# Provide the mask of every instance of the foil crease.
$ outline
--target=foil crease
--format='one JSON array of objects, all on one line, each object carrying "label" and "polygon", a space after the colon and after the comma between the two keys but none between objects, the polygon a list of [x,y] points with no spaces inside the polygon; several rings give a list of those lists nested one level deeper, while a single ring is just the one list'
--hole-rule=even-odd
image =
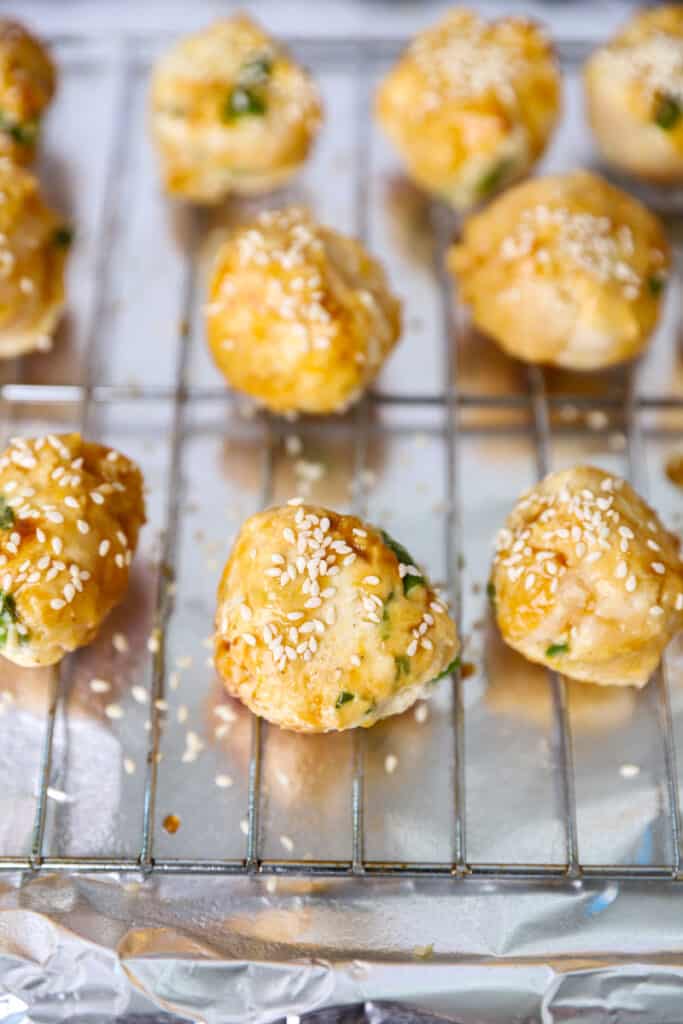
[{"label": "foil crease", "polygon": [[[464,1024],[502,1024],[512,1019],[547,1024],[628,1021],[680,1024],[683,995],[683,895],[674,884],[654,901],[642,884],[560,884],[550,893],[530,882],[516,885],[514,896],[487,882],[377,882],[370,900],[363,886],[349,881],[303,884],[282,880],[270,893],[261,879],[68,877],[14,878],[0,898],[0,1023],[76,1021],[106,1022],[127,1019],[132,1014],[154,1014],[161,1021],[191,1020],[215,1024],[265,1024],[299,1016],[312,1021],[417,1022],[426,1013]],[[404,1017],[386,1003],[401,1003]],[[324,1008],[330,1016],[315,1017]]]}]

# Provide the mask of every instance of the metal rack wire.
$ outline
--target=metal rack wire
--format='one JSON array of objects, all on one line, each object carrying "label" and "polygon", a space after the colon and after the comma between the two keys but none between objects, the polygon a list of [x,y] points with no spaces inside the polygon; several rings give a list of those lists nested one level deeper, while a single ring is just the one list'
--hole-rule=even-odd
[{"label": "metal rack wire", "polygon": [[[124,871],[165,874],[259,874],[341,876],[436,877],[559,880],[635,878],[681,879],[681,814],[673,728],[667,680],[662,670],[656,680],[661,740],[663,744],[672,862],[660,865],[629,864],[582,866],[578,837],[573,748],[564,680],[549,672],[554,717],[555,755],[559,770],[561,816],[564,832],[564,861],[556,864],[479,863],[469,859],[466,830],[465,717],[460,680],[454,677],[453,728],[455,737],[452,794],[452,859],[442,862],[368,860],[365,853],[364,762],[365,735],[361,729],[354,732],[351,799],[351,857],[336,860],[278,859],[262,857],[260,834],[263,742],[266,726],[253,717],[248,774],[247,830],[244,855],[236,859],[176,859],[155,857],[155,807],[158,785],[161,728],[157,702],[163,699],[167,673],[164,631],[173,603],[164,580],[160,575],[156,597],[155,622],[162,640],[153,658],[150,730],[138,857],[59,857],[44,855],[48,783],[51,776],[55,723],[71,670],[67,659],[51,695],[46,719],[30,854],[0,858],[0,870],[109,872]],[[444,209],[434,209],[435,275],[439,279],[442,304],[441,343],[444,386],[440,393],[421,395],[374,392],[359,404],[354,414],[354,465],[356,481],[362,481],[367,452],[369,414],[372,406],[425,405],[442,410],[445,446],[446,516],[444,563],[455,608],[460,608],[459,556],[462,548],[458,459],[461,414],[467,409],[520,409],[530,414],[538,477],[551,469],[551,408],[568,401],[579,407],[615,408],[620,405],[620,397],[547,396],[543,371],[533,368],[527,374],[527,395],[461,393],[456,378],[457,325],[453,316],[452,284],[445,276],[443,254],[453,234],[453,220]],[[171,573],[176,561],[180,510],[174,496],[180,484],[182,452],[188,409],[195,403],[232,403],[233,397],[222,387],[196,387],[189,382],[188,367],[191,337],[179,328],[175,383],[170,387],[150,383],[134,389],[98,381],[97,325],[104,312],[109,241],[115,229],[116,212],[111,200],[102,208],[98,257],[95,268],[96,290],[91,317],[87,363],[83,383],[53,385],[11,383],[0,386],[0,399],[8,411],[37,401],[47,406],[68,403],[78,406],[81,428],[88,430],[94,408],[122,402],[171,402],[173,410],[162,561]],[[367,68],[397,51],[398,41],[338,42],[293,40],[309,63],[331,59],[354,72],[358,128],[354,142],[355,232],[367,236],[367,160],[370,126],[367,112],[371,79]],[[117,118],[108,166],[108,195],[113,197],[126,142],[126,113],[132,56],[144,40],[122,40],[119,48]],[[626,412],[629,464],[635,476],[641,439],[640,415],[645,409],[683,409],[683,397],[638,397],[631,382]],[[276,421],[265,418],[266,438],[262,449],[260,504],[267,505],[272,496],[274,452],[280,429]],[[185,262],[182,302],[185,318],[191,317],[197,282],[192,239]],[[580,45],[569,42],[560,47],[565,60],[576,60],[583,52]],[[365,512],[365,495],[360,482],[355,493],[355,512]],[[194,217],[195,242],[203,230],[200,214]]]}]

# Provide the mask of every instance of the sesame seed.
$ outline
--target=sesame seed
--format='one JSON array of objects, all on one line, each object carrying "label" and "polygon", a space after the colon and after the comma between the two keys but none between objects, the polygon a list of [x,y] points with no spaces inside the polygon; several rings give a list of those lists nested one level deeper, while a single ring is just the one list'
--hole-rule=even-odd
[{"label": "sesame seed", "polygon": [[136,702],[142,704],[146,704],[148,700],[148,692],[142,685],[135,685],[131,687],[131,695]]},{"label": "sesame seed", "polygon": [[637,584],[636,578],[633,574],[627,578],[625,586],[627,591],[631,592],[635,591]]},{"label": "sesame seed", "polygon": [[256,638],[251,634],[247,633],[243,633],[242,638],[245,643],[250,646],[256,646]]},{"label": "sesame seed", "polygon": [[66,603],[64,600],[57,598],[50,600],[50,607],[54,610],[58,611],[63,609]]},{"label": "sesame seed", "polygon": [[90,492],[90,497],[93,502],[98,505],[103,505],[105,500],[103,495],[97,491]]},{"label": "sesame seed", "polygon": [[134,760],[128,757],[123,759],[123,764],[125,772],[130,775],[134,774],[136,769],[136,765]]},{"label": "sesame seed", "polygon": [[387,774],[393,774],[398,766],[398,758],[393,754],[388,754],[385,758],[384,764],[385,770]]},{"label": "sesame seed", "polygon": [[88,523],[80,518],[77,522],[77,528],[80,533],[84,535],[88,533],[90,528]]},{"label": "sesame seed", "polygon": [[67,507],[77,509],[79,508],[79,504],[77,500],[69,495],[64,498],[64,503]]},{"label": "sesame seed", "polygon": [[119,653],[126,653],[129,649],[128,641],[124,634],[120,633],[115,633],[112,638],[112,643],[115,650]]},{"label": "sesame seed", "polygon": [[360,658],[357,654],[353,654],[350,659],[351,664],[355,667],[360,667],[361,663],[361,659]]},{"label": "sesame seed", "polygon": [[215,783],[218,788],[229,788],[233,785],[233,781],[230,775],[224,774],[217,774],[215,777]]},{"label": "sesame seed", "polygon": [[659,575],[664,575],[666,571],[666,568],[664,564],[660,562],[651,562],[651,567],[654,572]]},{"label": "sesame seed", "polygon": [[105,539],[100,542],[98,549],[98,553],[101,557],[105,557],[110,549],[110,541],[107,539]]},{"label": "sesame seed", "polygon": [[615,572],[615,576],[618,580],[626,577],[628,573],[628,566],[626,562],[622,560],[617,565]]},{"label": "sesame seed", "polygon": [[115,703],[112,703],[105,706],[104,711],[107,717],[113,720],[122,718],[124,713],[120,705]]},{"label": "sesame seed", "polygon": [[106,680],[98,678],[94,678],[90,680],[89,686],[92,692],[101,694],[108,692],[111,688],[111,684]]},{"label": "sesame seed", "polygon": [[367,585],[371,586],[375,586],[380,584],[380,578],[374,575],[370,575],[363,578],[362,582]]}]

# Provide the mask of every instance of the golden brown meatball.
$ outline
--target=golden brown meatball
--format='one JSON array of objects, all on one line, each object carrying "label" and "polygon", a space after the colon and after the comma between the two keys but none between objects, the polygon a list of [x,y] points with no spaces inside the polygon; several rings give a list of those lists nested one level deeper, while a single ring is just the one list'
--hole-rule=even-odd
[{"label": "golden brown meatball", "polygon": [[359,241],[316,223],[306,211],[296,208],[263,213],[255,223],[238,231],[218,252],[210,286],[206,320],[209,345],[217,365],[231,385],[277,413],[324,413],[341,411],[358,399],[375,377],[400,333],[400,302],[389,292],[384,272]]},{"label": "golden brown meatball", "polygon": [[41,42],[18,23],[7,19],[0,19],[0,156],[8,156],[18,163],[28,163],[33,157],[39,133],[41,116],[54,94],[56,82],[56,72],[49,54]]},{"label": "golden brown meatball", "polygon": [[64,267],[71,234],[61,217],[49,208],[42,199],[36,178],[4,157],[0,157],[0,358],[9,358],[34,350],[48,350],[51,345],[51,337],[62,311],[64,300]]},{"label": "golden brown meatball", "polygon": [[378,119],[406,163],[410,175],[420,185],[457,208],[465,208],[493,194],[502,187],[524,176],[544,151],[558,116],[560,103],[560,75],[551,45],[535,22],[510,17],[490,22],[463,8],[455,8],[434,27],[419,34],[381,84],[376,105]]},{"label": "golden brown meatball", "polygon": [[578,680],[607,685],[645,686],[671,637],[683,627],[683,571],[677,539],[664,528],[656,514],[624,480],[592,467],[578,467],[549,475],[519,500],[498,537],[490,590],[504,641],[528,658]]},{"label": "golden brown meatball", "polygon": [[683,9],[679,4],[656,7],[638,12],[610,42],[593,53],[584,67],[585,97],[589,121],[601,152],[610,163],[632,174],[655,182],[672,183],[683,181]]},{"label": "golden brown meatball", "polygon": [[401,712],[429,693],[431,684],[452,669],[459,649],[455,627],[445,607],[405,549],[381,531],[356,518],[315,507],[292,503],[253,516],[243,525],[219,584],[216,620],[215,664],[229,693],[243,701],[255,713],[284,728],[304,732],[325,732],[373,725],[378,719]]},{"label": "golden brown meatball", "polygon": [[15,438],[0,458],[0,653],[18,665],[31,666],[55,664],[67,653],[92,641],[108,611],[121,601],[128,584],[129,566],[145,516],[141,474],[134,464],[113,449],[85,441],[76,433],[31,439]]},{"label": "golden brown meatball", "polygon": [[580,370],[596,369],[632,359],[645,348],[658,319],[669,260],[669,248],[660,221],[635,199],[590,172],[577,171],[570,174],[540,178],[512,188],[483,211],[467,219],[462,241],[451,250],[449,264],[465,301],[471,305],[474,323],[511,355],[528,362],[548,364]]},{"label": "golden brown meatball", "polygon": [[318,130],[322,114],[318,92],[308,73],[293,60],[286,50],[243,13],[214,23],[200,32],[180,40],[156,65],[152,81],[151,102],[152,134],[158,150],[166,189],[170,194],[205,203],[217,202],[230,193],[253,194],[270,191],[290,178],[307,157]]}]

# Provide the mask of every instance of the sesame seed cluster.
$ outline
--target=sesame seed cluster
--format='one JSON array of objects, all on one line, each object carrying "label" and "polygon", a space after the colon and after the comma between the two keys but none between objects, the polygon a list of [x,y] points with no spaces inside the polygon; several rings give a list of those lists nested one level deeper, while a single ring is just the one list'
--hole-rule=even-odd
[{"label": "sesame seed cluster", "polygon": [[[671,635],[683,625],[683,571],[676,539],[665,530],[656,515],[623,479],[590,467],[581,467],[551,475],[520,499],[497,539],[492,580],[499,623],[507,640],[517,647],[523,641],[527,657],[537,632],[539,661],[548,650],[551,664],[558,653],[584,661],[592,656],[601,661],[606,650],[637,650],[658,641],[662,650]],[[590,621],[598,621],[604,649],[590,652],[590,640],[597,634]],[[572,674],[563,662],[562,670]]]},{"label": "sesame seed cluster", "polygon": [[[324,727],[336,728],[340,710],[364,714],[405,685],[423,685],[441,672],[456,652],[454,631],[445,607],[415,566],[402,560],[386,545],[378,531],[355,518],[306,505],[296,502],[258,515],[245,524],[228,563],[218,593],[216,663],[231,691],[249,703],[254,685],[260,694],[277,692],[276,703],[295,699],[297,689],[304,705],[310,704]],[[276,704],[262,713],[271,718],[278,713]],[[417,581],[406,596],[405,580]],[[340,692],[352,695],[338,706]],[[278,681],[286,672],[288,683]]]},{"label": "sesame seed cluster", "polygon": [[522,211],[515,231],[504,238],[500,247],[501,258],[506,261],[522,260],[532,255],[540,266],[561,261],[569,261],[601,283],[613,282],[618,285],[626,299],[636,299],[643,285],[643,274],[633,264],[632,259],[635,249],[633,233],[628,224],[617,224],[610,217],[581,210],[573,210],[565,206],[552,207],[542,203]]},{"label": "sesame seed cluster", "polygon": [[425,80],[426,88],[418,100],[423,109],[430,110],[449,100],[465,101],[493,95],[504,107],[513,108],[519,103],[518,91],[520,80],[535,73],[538,61],[551,55],[551,47],[539,27],[518,19],[505,19],[489,22],[468,11],[460,10],[453,12],[434,28],[418,35],[409,46],[408,56],[414,60]]},{"label": "sesame seed cluster", "polygon": [[669,33],[658,32],[629,44],[616,44],[606,47],[601,53],[601,58],[605,65],[604,73],[617,75],[620,81],[635,83],[643,90],[644,97],[650,101],[663,94],[683,101],[683,35],[675,36]]},{"label": "sesame seed cluster", "polygon": [[13,626],[19,646],[10,644],[2,653],[22,664],[49,664],[86,641],[124,591],[140,525],[145,521],[141,476],[135,466],[113,449],[83,442],[78,434],[51,435],[30,439],[15,437],[0,458],[0,587],[16,608],[16,621]]}]

